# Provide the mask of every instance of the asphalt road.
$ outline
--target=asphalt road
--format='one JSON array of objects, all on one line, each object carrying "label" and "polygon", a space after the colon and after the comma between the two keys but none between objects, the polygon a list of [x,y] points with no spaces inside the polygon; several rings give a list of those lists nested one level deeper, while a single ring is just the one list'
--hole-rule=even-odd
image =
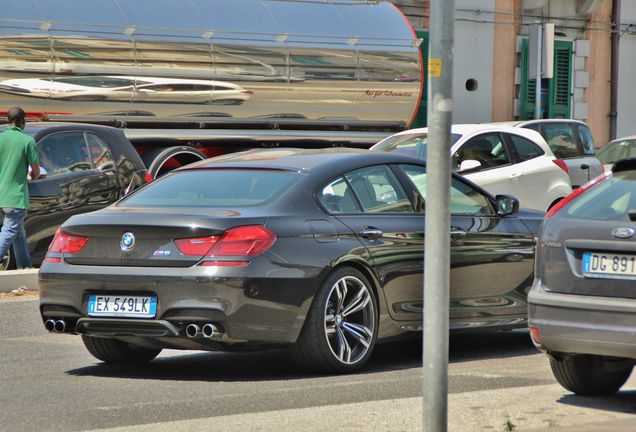
[{"label": "asphalt road", "polygon": [[[154,361],[142,367],[107,366],[96,361],[84,348],[79,337],[47,333],[39,323],[37,299],[0,299],[0,431],[82,431],[107,429],[112,431],[245,430],[264,431],[323,430],[421,430],[421,343],[414,341],[381,345],[364,372],[346,376],[309,375],[297,368],[283,351],[252,353],[220,353],[165,351]],[[608,398],[582,398],[566,393],[553,381],[546,358],[532,347],[526,331],[452,336],[449,372],[449,431],[518,431],[598,422],[630,420],[636,410],[636,382],[633,378],[619,395]]]}]

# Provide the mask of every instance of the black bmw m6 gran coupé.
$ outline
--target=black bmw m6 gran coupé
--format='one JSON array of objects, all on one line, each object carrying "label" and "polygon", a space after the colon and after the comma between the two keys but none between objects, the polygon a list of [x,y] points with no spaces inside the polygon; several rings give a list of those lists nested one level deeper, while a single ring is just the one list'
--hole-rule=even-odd
[{"label": "black bmw m6 gran coup\u00e9", "polygon": [[[317,150],[299,149],[253,150],[210,159],[175,170],[104,209],[70,218],[61,226],[40,269],[40,310],[45,327],[50,331],[80,334],[88,351],[104,362],[144,362],[153,359],[164,348],[200,351],[287,345],[300,365],[315,370],[347,372],[360,368],[369,358],[376,343],[421,330],[426,168],[425,162],[404,155],[337,148]],[[534,240],[544,213],[518,210],[518,201],[507,195],[493,197],[461,176],[452,175],[451,267],[451,325],[453,330],[480,328],[501,329],[526,326],[526,293],[532,281]]]}]

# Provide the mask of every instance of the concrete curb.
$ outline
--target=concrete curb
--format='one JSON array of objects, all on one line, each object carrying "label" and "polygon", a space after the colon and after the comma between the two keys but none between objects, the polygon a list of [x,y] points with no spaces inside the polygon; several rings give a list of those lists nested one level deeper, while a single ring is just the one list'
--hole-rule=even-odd
[{"label": "concrete curb", "polygon": [[38,269],[24,269],[22,270],[16,270],[0,271],[0,292],[9,292],[20,287],[25,287],[30,290],[39,291],[38,276]]}]

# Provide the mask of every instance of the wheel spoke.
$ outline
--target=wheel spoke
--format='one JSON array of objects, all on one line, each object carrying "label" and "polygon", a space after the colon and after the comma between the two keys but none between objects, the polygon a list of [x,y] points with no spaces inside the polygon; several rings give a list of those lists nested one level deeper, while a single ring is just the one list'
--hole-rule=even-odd
[{"label": "wheel spoke", "polygon": [[340,313],[342,310],[344,302],[347,292],[347,286],[344,278],[338,281],[335,288],[337,299],[335,310],[335,313]]},{"label": "wheel spoke", "polygon": [[338,356],[340,360],[347,363],[351,363],[351,355],[352,353],[351,348],[344,334],[340,328],[336,328],[336,336],[338,348]]},{"label": "wheel spoke", "polygon": [[361,344],[366,348],[370,347],[370,343],[372,338],[372,333],[370,329],[362,325],[348,322],[342,323],[342,328],[355,338]]},{"label": "wheel spoke", "polygon": [[330,337],[335,333],[336,329],[335,320],[334,321],[330,323],[326,322],[325,325],[326,336]]},{"label": "wheel spoke", "polygon": [[346,305],[342,314],[345,317],[361,310],[369,303],[370,299],[370,295],[366,289],[361,288],[353,299],[352,299],[348,305]]}]

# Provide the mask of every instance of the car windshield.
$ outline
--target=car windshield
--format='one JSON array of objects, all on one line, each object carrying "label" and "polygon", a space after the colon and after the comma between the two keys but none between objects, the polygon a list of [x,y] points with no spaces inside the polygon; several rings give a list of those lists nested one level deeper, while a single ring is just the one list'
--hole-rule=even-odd
[{"label": "car windshield", "polygon": [[138,207],[227,207],[257,205],[279,195],[291,184],[300,177],[299,173],[292,171],[261,169],[195,169],[172,172],[118,202],[117,206]]},{"label": "car windshield", "polygon": [[[395,135],[382,141],[373,147],[373,150],[392,152],[413,156],[423,159],[426,159],[427,142],[428,138],[427,133],[419,133],[415,134]],[[458,134],[451,134],[451,145],[458,141],[462,135]]]},{"label": "car windshield", "polygon": [[615,174],[590,189],[584,193],[570,205],[567,211],[568,216],[585,219],[620,221],[630,221],[629,213],[636,208],[636,171],[623,171]]},{"label": "car windshield", "polygon": [[605,146],[599,151],[597,156],[600,161],[605,164],[611,164],[621,159],[628,158],[636,156],[636,140],[618,140],[612,142]]}]

